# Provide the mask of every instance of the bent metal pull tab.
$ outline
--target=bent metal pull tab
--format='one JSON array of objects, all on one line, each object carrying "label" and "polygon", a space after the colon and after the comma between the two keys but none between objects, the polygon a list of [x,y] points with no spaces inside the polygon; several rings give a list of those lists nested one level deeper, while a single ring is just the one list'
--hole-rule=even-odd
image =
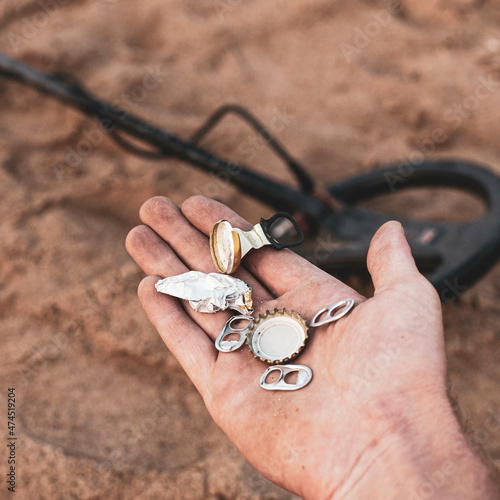
[{"label": "bent metal pull tab", "polygon": [[[234,316],[227,321],[215,341],[215,347],[221,352],[231,352],[240,348],[245,342],[247,332],[253,321],[253,316],[239,315],[238,316]],[[236,340],[223,340],[232,334],[236,334],[240,337]],[[245,325],[240,327],[234,326],[239,320],[249,322]]]},{"label": "bent metal pull tab", "polygon": [[[260,386],[266,390],[272,390],[291,391],[300,389],[306,386],[312,380],[312,370],[308,367],[304,365],[293,365],[274,365],[268,368],[262,375],[260,381]],[[273,382],[266,382],[267,377],[274,371],[278,371],[279,375],[277,380]],[[297,378],[295,383],[288,383],[285,379],[287,375],[296,372],[297,372]]]},{"label": "bent metal pull tab", "polygon": [[[350,312],[354,305],[354,299],[350,298],[345,299],[329,305],[319,310],[314,316],[309,325],[311,327],[317,327],[336,321],[340,319]],[[321,320],[320,318],[324,313],[324,316]]]}]

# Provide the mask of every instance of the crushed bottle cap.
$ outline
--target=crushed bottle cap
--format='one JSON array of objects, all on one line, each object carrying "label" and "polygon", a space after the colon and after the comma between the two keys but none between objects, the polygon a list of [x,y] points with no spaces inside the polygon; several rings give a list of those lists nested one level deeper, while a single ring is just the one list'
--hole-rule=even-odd
[{"label": "crushed bottle cap", "polygon": [[256,224],[251,231],[245,232],[239,229],[233,229],[230,223],[226,220],[222,220],[213,225],[210,235],[210,247],[213,260],[219,272],[226,274],[232,274],[239,266],[244,255],[253,248],[258,249],[265,245],[271,245],[263,232],[260,224]]},{"label": "crushed bottle cap", "polygon": [[[303,242],[304,237],[295,220],[288,214],[280,212],[267,219],[261,218],[260,223],[256,225],[249,231],[243,231],[237,228],[233,228],[227,220],[220,220],[212,226],[210,234],[210,248],[213,261],[218,271],[224,274],[232,274],[239,266],[243,257],[252,249],[258,249],[266,245],[270,245],[277,250],[297,246]],[[283,230],[283,223],[292,225],[292,241],[278,241],[275,236]],[[285,229],[285,233],[290,232]],[[291,236],[287,234],[282,236]]]},{"label": "crushed bottle cap", "polygon": [[272,311],[267,311],[263,316],[262,314],[253,322],[248,331],[247,336],[247,342],[252,353],[259,359],[269,364],[279,364],[284,363],[297,357],[304,347],[307,339],[307,326],[303,318],[297,313],[283,309],[275,309]]}]

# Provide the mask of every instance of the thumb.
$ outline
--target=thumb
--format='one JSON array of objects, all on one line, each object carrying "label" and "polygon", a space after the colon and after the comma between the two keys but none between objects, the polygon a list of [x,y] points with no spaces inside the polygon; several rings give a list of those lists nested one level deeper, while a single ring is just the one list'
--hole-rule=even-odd
[{"label": "thumb", "polygon": [[379,228],[371,241],[367,257],[367,266],[375,288],[375,294],[383,290],[403,281],[413,280],[420,278],[421,276],[417,268],[409,246],[406,239],[402,225],[398,222],[394,221],[389,221]]}]

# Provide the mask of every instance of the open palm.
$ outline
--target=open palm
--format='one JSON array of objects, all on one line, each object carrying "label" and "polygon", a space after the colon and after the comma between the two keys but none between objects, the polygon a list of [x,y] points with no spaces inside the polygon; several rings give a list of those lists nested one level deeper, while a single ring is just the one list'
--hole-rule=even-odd
[{"label": "open palm", "polygon": [[266,477],[297,494],[317,498],[343,496],[360,481],[376,459],[390,449],[399,425],[406,418],[421,418],[435,404],[443,405],[445,398],[445,363],[439,301],[433,287],[418,273],[399,223],[388,223],[374,236],[368,257],[368,265],[375,287],[375,296],[367,300],[349,287],[290,251],[277,251],[269,247],[249,253],[235,275],[251,286],[255,315],[278,307],[296,311],[309,322],[318,309],[350,296],[357,302],[354,310],[336,323],[310,330],[308,344],[297,362],[313,369],[313,379],[306,388],[293,392],[267,391],[260,389],[259,380],[267,366],[255,358],[246,346],[232,353],[218,353],[213,342],[231,313],[204,314],[193,311],[187,303],[157,292],[154,285],[159,278],[181,274],[191,269],[206,272],[216,272],[210,253],[208,236],[211,226],[220,219],[227,219],[233,226],[248,230],[253,226],[221,203],[201,197],[190,198],[179,208],[166,198],[156,197],[146,202],[139,213],[144,224],[133,229],[127,239],[127,250],[148,276],[140,283],[139,296],[143,307],[167,346],[177,358],[201,394],[213,418],[251,463]]}]

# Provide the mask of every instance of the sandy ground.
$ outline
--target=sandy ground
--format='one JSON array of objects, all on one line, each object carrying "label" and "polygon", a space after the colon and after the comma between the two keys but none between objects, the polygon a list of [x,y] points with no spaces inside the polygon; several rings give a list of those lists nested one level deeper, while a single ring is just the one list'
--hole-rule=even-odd
[{"label": "sandy ground", "polygon": [[[179,202],[194,193],[216,196],[254,221],[271,211],[229,189],[223,189],[209,176],[176,161],[149,162],[130,156],[100,134],[95,121],[18,84],[0,79],[0,307],[2,436],[6,437],[6,389],[14,385],[17,394],[18,470],[17,498],[36,499],[171,499],[284,499],[293,497],[264,480],[246,462],[210,418],[197,392],[147,321],[136,299],[136,286],[143,275],[124,250],[125,235],[138,221],[138,208],[150,195],[163,194]],[[0,50],[47,71],[63,70],[76,74],[94,93],[176,133],[187,135],[217,106],[228,101],[245,104],[269,126],[275,125],[277,135],[323,185],[407,156],[419,148],[437,126],[446,130],[447,139],[433,146],[432,155],[462,157],[485,163],[500,175],[499,117],[500,93],[494,84],[480,101],[471,100],[484,77],[494,82],[500,77],[500,6],[492,0],[403,0],[398,8],[384,0],[243,1],[79,0],[23,0],[0,3]],[[473,442],[484,447],[489,460],[500,469],[500,364],[500,269],[499,265],[465,294],[445,307],[446,340],[451,389],[468,424]],[[247,162],[288,182],[290,175],[237,120],[230,119],[204,143],[215,151]],[[407,213],[460,219],[481,210],[468,197],[413,194],[384,206]],[[4,445],[0,455],[2,478],[7,469]],[[0,498],[7,490],[2,479]]]}]

